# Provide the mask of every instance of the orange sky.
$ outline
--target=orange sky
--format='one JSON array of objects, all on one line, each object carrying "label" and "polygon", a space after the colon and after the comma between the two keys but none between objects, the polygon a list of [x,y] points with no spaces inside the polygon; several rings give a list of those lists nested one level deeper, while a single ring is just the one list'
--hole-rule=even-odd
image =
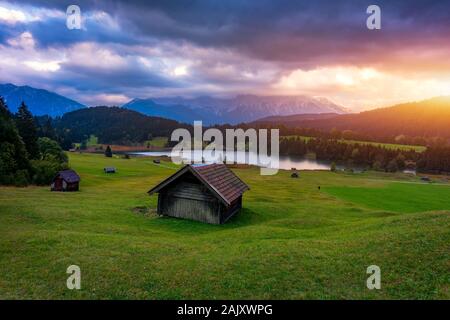
[{"label": "orange sky", "polygon": [[66,25],[66,7],[59,1],[0,1],[0,82],[11,82],[18,85],[28,85],[52,90],[89,105],[112,104],[120,105],[134,98],[140,98],[176,95],[190,97],[202,95],[229,96],[249,93],[323,96],[355,111],[450,94],[450,7],[443,1],[425,1],[415,0],[398,2],[383,0],[378,1],[382,15],[381,30],[368,30],[366,26],[368,1],[272,1],[256,2],[228,1],[219,6],[214,1],[194,2],[187,8],[185,2],[173,0],[169,2],[142,2],[116,1],[121,5],[114,5],[109,2],[82,1],[83,24],[81,30],[67,30]]}]

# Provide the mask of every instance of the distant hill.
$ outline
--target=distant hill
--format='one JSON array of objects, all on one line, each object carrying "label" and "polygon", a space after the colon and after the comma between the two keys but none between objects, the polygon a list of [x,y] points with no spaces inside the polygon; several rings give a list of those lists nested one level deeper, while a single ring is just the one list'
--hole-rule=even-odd
[{"label": "distant hill", "polygon": [[222,124],[227,123],[234,124],[252,121],[269,116],[277,116],[302,114],[334,113],[339,114],[348,113],[347,109],[334,103],[327,99],[323,98],[304,96],[268,96],[246,95],[241,95],[231,98],[217,98],[205,96],[189,99],[180,97],[168,98],[135,99],[121,107],[141,112],[148,115],[165,117],[177,120],[183,122],[192,123],[193,120],[202,120],[206,124]]},{"label": "distant hill", "polygon": [[60,116],[68,112],[83,108],[86,108],[86,106],[73,100],[49,91],[26,86],[18,86],[11,84],[0,84],[0,94],[4,99],[10,110],[15,113],[23,100],[29,108],[33,115],[41,115]]},{"label": "distant hill", "polygon": [[58,131],[63,132],[69,135],[68,139],[75,142],[80,142],[87,139],[91,134],[97,136],[100,143],[109,143],[126,144],[132,142],[141,142],[147,140],[149,135],[156,136],[170,136],[173,130],[179,128],[188,127],[175,121],[157,117],[150,117],[134,111],[116,107],[104,107],[102,106],[82,109],[67,113],[62,118],[55,121],[55,125]]},{"label": "distant hill", "polygon": [[438,97],[418,102],[406,103],[384,108],[353,114],[338,115],[330,118],[314,119],[302,119],[300,115],[297,121],[293,121],[285,118],[277,119],[273,119],[272,124],[278,123],[293,127],[316,128],[314,129],[329,130],[335,128],[339,130],[351,130],[365,135],[369,135],[375,137],[392,137],[400,135],[406,135],[412,137],[432,137],[439,136],[445,138],[450,138],[450,97]]}]

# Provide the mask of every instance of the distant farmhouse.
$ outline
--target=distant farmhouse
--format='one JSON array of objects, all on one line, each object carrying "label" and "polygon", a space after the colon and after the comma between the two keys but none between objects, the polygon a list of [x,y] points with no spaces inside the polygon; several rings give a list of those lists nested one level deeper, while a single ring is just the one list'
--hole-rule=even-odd
[{"label": "distant farmhouse", "polygon": [[158,193],[158,204],[157,211],[159,215],[188,219],[215,224],[220,224],[224,223],[231,217],[239,212],[242,206],[242,196],[245,191],[250,190],[248,186],[223,164],[195,164],[193,165],[187,165],[165,180],[148,191],[149,195]]},{"label": "distant farmhouse", "polygon": [[51,185],[51,191],[77,191],[79,190],[79,186],[80,178],[76,172],[72,170],[63,170],[65,171],[61,171],[55,176]]}]

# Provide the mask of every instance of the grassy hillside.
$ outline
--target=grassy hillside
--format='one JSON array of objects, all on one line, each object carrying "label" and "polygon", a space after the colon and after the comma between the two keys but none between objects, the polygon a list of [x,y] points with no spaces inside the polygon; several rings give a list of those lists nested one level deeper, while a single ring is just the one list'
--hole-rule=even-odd
[{"label": "grassy hillside", "polygon": [[[370,145],[378,147],[383,147],[387,149],[398,150],[402,150],[406,151],[413,150],[417,152],[422,152],[426,150],[426,146],[420,146],[408,145],[400,144],[384,143],[368,141],[352,140],[339,139],[338,141],[343,143],[354,144],[366,145]],[[307,141],[314,138],[315,137],[299,136],[297,136],[299,137]],[[289,136],[284,136],[281,138],[286,138],[291,139],[297,137],[296,135],[291,135]]]},{"label": "grassy hillside", "polygon": [[[118,144],[143,143],[148,137],[150,133],[153,136],[169,136],[174,129],[181,128],[185,128],[190,127],[172,120],[155,117],[146,116],[140,113],[127,109],[115,107],[92,107],[78,110],[64,114],[64,116],[54,121],[54,125],[59,133],[63,134],[66,139],[72,142],[78,143],[88,139],[87,143]],[[91,139],[96,136],[96,140]]]},{"label": "grassy hillside", "polygon": [[383,147],[387,149],[397,150],[401,150],[406,151],[413,150],[417,152],[422,152],[426,150],[425,146],[406,145],[402,144],[384,143],[383,143],[367,141],[351,140],[340,139],[339,141],[342,142],[350,144],[370,145],[378,147]]},{"label": "grassy hillside", "polygon": [[314,128],[328,131],[334,128],[341,130],[351,130],[366,135],[374,137],[395,137],[399,135],[406,135],[412,137],[437,137],[450,138],[450,128],[448,124],[450,120],[450,97],[437,97],[431,99],[415,102],[400,104],[385,108],[381,108],[354,114],[339,115],[333,118],[281,123],[291,126],[296,126],[308,128]]},{"label": "grassy hillside", "polygon": [[[81,299],[89,298],[116,299],[219,298],[274,299],[366,299],[403,298],[450,299],[449,249],[450,237],[450,185],[426,184],[411,176],[368,173],[359,175],[325,172],[300,172],[300,179],[291,179],[286,171],[274,176],[260,176],[257,169],[238,169],[234,170],[252,189],[244,196],[244,211],[225,225],[218,226],[170,218],[161,218],[142,208],[156,208],[156,197],[147,197],[146,190],[176,170],[170,162],[157,166],[148,158],[110,159],[94,154],[70,154],[70,165],[81,174],[81,191],[74,193],[51,193],[47,187],[0,188],[0,298]],[[66,268],[72,264],[80,265],[82,290],[72,291],[66,288]],[[381,267],[381,290],[367,290],[366,285],[366,268],[373,263]],[[119,172],[114,175],[104,175],[103,166],[116,166]]]},{"label": "grassy hillside", "polygon": [[166,145],[169,139],[168,137],[155,137],[151,140],[149,140],[144,143],[145,146],[150,146],[160,148],[164,148]]}]

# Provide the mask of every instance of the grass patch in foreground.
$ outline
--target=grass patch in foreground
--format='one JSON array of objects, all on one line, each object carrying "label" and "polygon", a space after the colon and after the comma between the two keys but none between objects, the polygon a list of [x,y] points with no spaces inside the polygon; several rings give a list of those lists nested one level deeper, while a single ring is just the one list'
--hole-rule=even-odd
[{"label": "grass patch in foreground", "polygon": [[415,183],[390,183],[384,186],[380,187],[363,188],[359,187],[329,187],[324,190],[330,194],[346,201],[362,205],[366,207],[397,212],[415,212],[439,210],[450,210],[450,185],[434,185]]},{"label": "grass patch in foreground", "polygon": [[[102,155],[70,153],[70,164],[81,176],[80,193],[51,193],[48,187],[0,187],[0,299],[270,299],[449,299],[449,275],[450,211],[403,213],[385,205],[382,209],[369,207],[356,198],[348,199],[328,193],[335,188],[345,186],[362,190],[388,188],[384,196],[399,186],[377,178],[378,173],[371,173],[370,179],[362,175],[312,171],[302,171],[299,179],[291,179],[289,171],[280,171],[276,176],[261,176],[256,168],[234,170],[252,189],[244,195],[243,211],[224,225],[210,225],[191,221],[158,217],[151,213],[156,206],[156,196],[149,197],[145,191],[175,171],[175,167],[154,165],[151,158],[107,158]],[[426,184],[398,190],[412,196],[397,198],[398,207],[409,208],[411,198],[424,194],[421,210],[442,209],[439,199],[446,196],[445,191]],[[366,285],[366,268],[373,263],[381,267],[381,290],[367,290]],[[81,267],[81,290],[67,290],[66,285],[66,269],[71,263]],[[102,172],[104,166],[116,166],[117,174],[109,175]]]}]

